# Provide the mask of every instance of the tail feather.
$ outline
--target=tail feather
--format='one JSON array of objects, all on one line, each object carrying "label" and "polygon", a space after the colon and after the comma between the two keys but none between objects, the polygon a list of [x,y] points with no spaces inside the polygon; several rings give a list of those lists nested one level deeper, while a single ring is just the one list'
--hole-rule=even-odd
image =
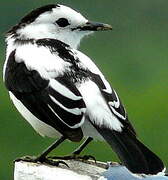
[{"label": "tail feather", "polygon": [[134,173],[154,174],[156,174],[159,172],[163,171],[164,167],[164,165],[160,158],[156,155],[143,144],[133,135],[128,132],[123,131],[122,133],[103,128],[97,128],[98,131],[109,144],[112,148],[117,154],[122,163],[131,171]]}]

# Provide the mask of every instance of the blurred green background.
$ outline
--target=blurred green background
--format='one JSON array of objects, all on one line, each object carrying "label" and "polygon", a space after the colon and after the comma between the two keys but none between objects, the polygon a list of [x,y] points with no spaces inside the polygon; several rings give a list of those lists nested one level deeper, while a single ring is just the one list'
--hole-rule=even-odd
[{"label": "blurred green background", "polygon": [[[50,3],[60,3],[73,7],[92,20],[108,23],[113,26],[113,31],[107,32],[99,32],[86,38],[81,44],[80,50],[96,61],[96,63],[104,73],[107,78],[119,94],[127,110],[130,119],[137,131],[140,139],[162,158],[167,166],[168,160],[167,144],[168,132],[167,128],[168,122],[168,92],[168,11],[168,0],[105,0],[85,0],[81,1],[73,0],[64,0],[60,1],[46,0],[0,0],[0,55],[1,74],[5,56],[5,49],[4,34],[12,25],[16,24],[21,17],[34,8]],[[13,160],[18,157],[25,155],[35,155],[39,153],[53,141],[53,139],[45,138],[40,137],[20,115],[15,109],[9,99],[8,94],[4,86],[1,75],[0,104],[0,179],[5,180],[13,180]],[[90,144],[84,153],[93,155],[99,160],[105,161],[118,160],[107,144],[100,142],[95,142]],[[66,142],[58,149],[52,153],[57,154],[66,154],[72,151],[78,144]]]}]

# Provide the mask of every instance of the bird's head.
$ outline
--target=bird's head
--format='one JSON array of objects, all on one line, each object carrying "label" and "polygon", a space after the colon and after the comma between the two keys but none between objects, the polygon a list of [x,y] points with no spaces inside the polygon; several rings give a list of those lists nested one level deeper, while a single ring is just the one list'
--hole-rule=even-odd
[{"label": "bird's head", "polygon": [[57,39],[64,42],[68,44],[73,48],[77,48],[80,42],[80,41],[84,36],[89,34],[95,31],[111,30],[112,28],[110,25],[102,23],[92,22],[88,20],[78,12],[66,6],[57,4],[58,5],[47,5],[34,10],[21,19],[19,23],[12,28],[7,34],[7,36],[21,40],[37,39],[48,38]]}]

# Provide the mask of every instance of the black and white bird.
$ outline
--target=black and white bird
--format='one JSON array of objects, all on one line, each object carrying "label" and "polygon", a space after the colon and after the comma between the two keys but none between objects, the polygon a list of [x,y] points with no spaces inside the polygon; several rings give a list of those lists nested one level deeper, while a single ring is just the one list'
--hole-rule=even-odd
[{"label": "black and white bird", "polygon": [[74,153],[79,154],[88,143],[93,139],[98,139],[105,140],[117,154],[123,164],[130,170],[135,173],[155,174],[164,170],[164,166],[162,162],[159,158],[137,139],[136,134],[134,129],[128,120],[127,114],[116,92],[112,88],[98,68],[88,56],[77,50],[81,40],[85,36],[95,31],[112,30],[111,26],[107,24],[92,22],[88,20],[78,12],[66,6],[57,4],[58,5],[47,5],[34,10],[20,20],[20,22],[9,30],[6,37],[7,46],[6,59],[4,66],[4,81],[13,102],[17,109],[21,114],[32,126],[40,135],[55,138],[61,135],[61,138],[35,160],[45,161],[47,154],[54,148],[66,139],[75,142],[81,141],[84,137],[88,137],[86,141]]}]

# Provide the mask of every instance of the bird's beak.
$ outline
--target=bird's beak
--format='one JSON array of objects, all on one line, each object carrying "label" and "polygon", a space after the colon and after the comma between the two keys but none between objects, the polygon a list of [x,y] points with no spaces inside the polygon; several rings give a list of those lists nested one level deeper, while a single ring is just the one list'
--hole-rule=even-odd
[{"label": "bird's beak", "polygon": [[82,30],[98,31],[112,30],[112,26],[108,24],[101,23],[97,22],[88,21],[85,26],[84,26]]},{"label": "bird's beak", "polygon": [[81,26],[77,26],[79,27],[73,29],[73,30],[78,29],[81,31],[99,31],[112,30],[112,26],[111,25],[97,22],[87,21],[89,22],[85,22],[87,23]]}]

